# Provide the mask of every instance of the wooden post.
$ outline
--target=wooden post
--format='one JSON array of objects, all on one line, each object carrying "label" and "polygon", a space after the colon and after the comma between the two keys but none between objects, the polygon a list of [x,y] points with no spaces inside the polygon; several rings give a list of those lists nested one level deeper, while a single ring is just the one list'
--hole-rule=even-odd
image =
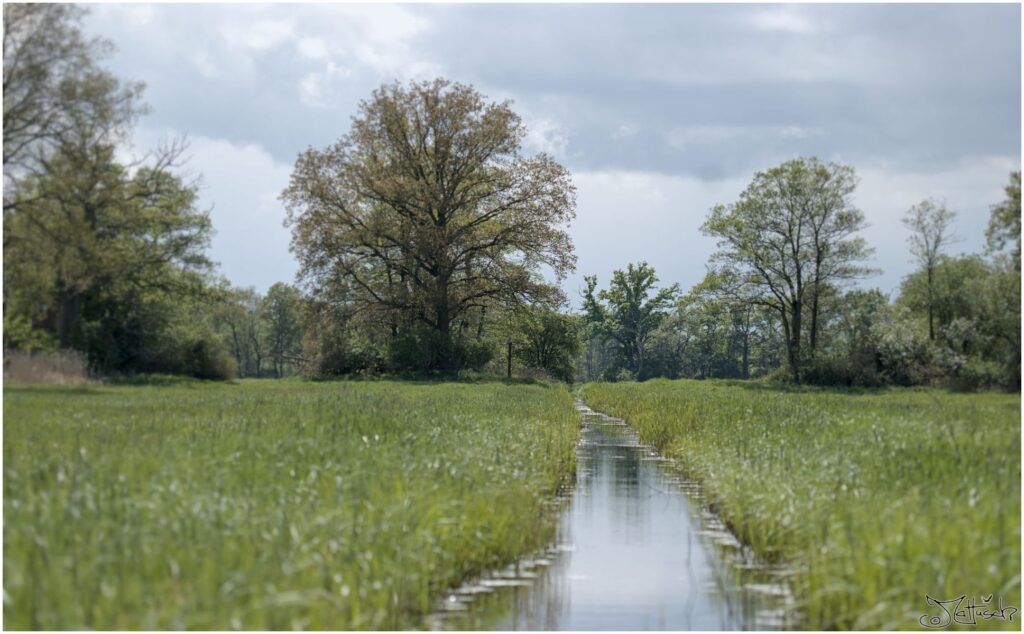
[{"label": "wooden post", "polygon": [[512,379],[512,342],[510,339],[507,343],[507,378]]}]

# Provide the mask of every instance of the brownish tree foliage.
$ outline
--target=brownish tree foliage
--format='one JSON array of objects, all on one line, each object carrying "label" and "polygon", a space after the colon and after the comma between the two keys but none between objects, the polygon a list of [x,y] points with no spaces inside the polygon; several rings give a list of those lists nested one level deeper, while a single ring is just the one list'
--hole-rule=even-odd
[{"label": "brownish tree foliage", "polygon": [[344,286],[346,299],[360,310],[373,310],[395,335],[403,328],[425,328],[431,333],[432,349],[424,351],[424,369],[455,370],[457,365],[454,332],[482,319],[489,309],[518,304],[558,304],[562,299],[559,289],[543,281],[540,268],[546,265],[559,281],[576,265],[566,226],[575,216],[575,191],[568,171],[547,155],[524,156],[521,145],[527,129],[507,103],[490,103],[472,87],[440,79],[430,82],[384,85],[361,105],[350,132],[326,150],[309,149],[299,157],[288,188],[282,194],[293,232],[292,249],[300,263],[300,275],[315,296],[320,288]]}]

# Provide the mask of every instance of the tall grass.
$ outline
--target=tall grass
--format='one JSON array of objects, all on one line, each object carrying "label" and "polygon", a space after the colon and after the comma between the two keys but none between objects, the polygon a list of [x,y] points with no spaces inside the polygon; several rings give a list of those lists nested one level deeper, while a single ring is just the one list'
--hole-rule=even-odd
[{"label": "tall grass", "polygon": [[30,352],[18,350],[3,350],[4,381],[21,384],[42,383],[65,385],[80,385],[89,382],[88,362],[82,353],[69,350],[53,351],[38,351]]},{"label": "tall grass", "polygon": [[420,626],[439,595],[466,576],[506,562],[549,541],[554,536],[549,497],[573,472],[578,419],[565,388],[492,384],[309,383],[254,381],[236,385],[188,384],[156,387],[22,388],[4,390],[4,623],[13,629],[178,629],[403,628]]},{"label": "tall grass", "polygon": [[[869,393],[787,390],[749,383],[656,380],[644,383],[588,384],[581,391],[590,407],[625,418],[644,438],[678,460],[688,474],[701,482],[708,500],[740,538],[768,560],[791,564],[804,626],[809,628],[920,629],[919,617],[940,612],[926,603],[925,594],[941,600],[992,595],[1020,609],[1021,430],[1020,395],[992,394],[963,395],[930,390],[897,390]],[[1020,629],[1020,613],[1011,622],[979,619],[978,627]]]}]

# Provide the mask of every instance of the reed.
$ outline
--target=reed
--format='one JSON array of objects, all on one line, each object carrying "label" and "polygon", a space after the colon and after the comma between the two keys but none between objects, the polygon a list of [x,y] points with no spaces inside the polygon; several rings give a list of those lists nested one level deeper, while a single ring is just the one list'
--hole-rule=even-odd
[{"label": "reed", "polygon": [[548,510],[553,492],[574,474],[578,416],[564,387],[502,384],[310,383],[295,381],[244,381],[237,384],[180,383],[158,386],[21,387],[4,389],[4,624],[12,629],[355,629],[420,627],[440,595],[467,576],[505,563],[552,540],[555,519]]},{"label": "reed", "polygon": [[[739,537],[767,560],[787,563],[794,571],[793,584],[804,627],[815,629],[921,629],[920,616],[942,612],[926,604],[926,594],[939,599],[989,596],[1020,609],[1021,429],[1020,394],[957,394],[925,389],[897,389],[868,392],[778,388],[754,382],[652,380],[644,383],[587,384],[580,393],[592,408],[626,419],[645,439],[676,460],[688,476],[701,482],[708,501]],[[978,619],[977,628],[1020,629],[1020,613],[1011,621]]]}]

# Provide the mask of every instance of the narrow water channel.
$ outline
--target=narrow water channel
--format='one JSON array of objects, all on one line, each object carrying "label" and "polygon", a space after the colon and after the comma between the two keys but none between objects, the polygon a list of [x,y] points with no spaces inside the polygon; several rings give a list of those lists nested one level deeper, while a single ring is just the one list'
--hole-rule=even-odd
[{"label": "narrow water channel", "polygon": [[463,586],[444,599],[431,622],[436,629],[550,630],[704,630],[781,629],[789,625],[791,599],[784,583],[778,583],[779,572],[758,565],[714,517],[701,508],[699,487],[680,479],[657,454],[639,442],[635,432],[622,421],[594,412],[581,403],[582,431],[578,452],[578,475],[575,489],[562,510],[556,543],[547,551]]}]

